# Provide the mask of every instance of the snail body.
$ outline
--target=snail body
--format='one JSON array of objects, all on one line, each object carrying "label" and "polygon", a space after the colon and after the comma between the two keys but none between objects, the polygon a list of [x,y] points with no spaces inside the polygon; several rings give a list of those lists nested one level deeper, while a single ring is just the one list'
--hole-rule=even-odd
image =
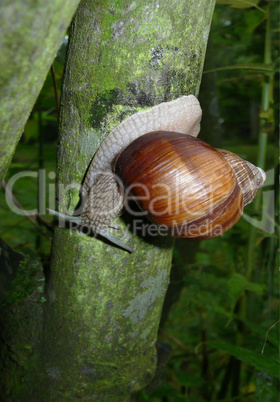
[{"label": "snail body", "polygon": [[200,128],[201,111],[199,102],[192,94],[156,106],[147,111],[134,114],[116,127],[102,143],[91,163],[84,181],[83,190],[86,197],[82,213],[79,217],[70,217],[56,213],[56,215],[90,228],[126,250],[134,251],[113,237],[107,229],[120,214],[128,197],[133,197],[151,222],[164,226],[169,234],[179,237],[208,238],[219,236],[233,226],[241,217],[244,206],[252,202],[265,179],[265,172],[230,152],[214,148],[202,141],[196,138]]}]

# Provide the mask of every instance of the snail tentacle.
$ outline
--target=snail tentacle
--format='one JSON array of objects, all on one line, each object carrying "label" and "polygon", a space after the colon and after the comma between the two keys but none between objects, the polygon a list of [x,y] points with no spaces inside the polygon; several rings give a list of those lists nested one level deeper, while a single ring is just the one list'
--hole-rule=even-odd
[{"label": "snail tentacle", "polygon": [[107,229],[100,229],[95,232],[108,240],[115,245],[131,253],[133,253],[136,251],[118,239],[113,236]]},{"label": "snail tentacle", "polygon": [[[131,253],[136,252],[132,248],[128,246],[118,239],[114,237],[111,233],[106,230],[108,229],[100,229],[93,232],[96,234],[98,234],[110,241],[110,242],[123,249]],[[65,221],[68,221],[72,223],[75,223],[80,226],[83,226],[82,220],[80,216],[77,217],[69,215],[66,215],[53,210],[47,208],[47,211],[51,214]],[[110,224],[110,227],[115,229],[119,229],[118,225]]]},{"label": "snail tentacle", "polygon": [[59,212],[52,210],[48,208],[46,210],[51,214],[65,221],[70,221],[68,222],[76,223],[78,225],[82,225],[82,220],[80,216],[74,216],[63,214]]}]

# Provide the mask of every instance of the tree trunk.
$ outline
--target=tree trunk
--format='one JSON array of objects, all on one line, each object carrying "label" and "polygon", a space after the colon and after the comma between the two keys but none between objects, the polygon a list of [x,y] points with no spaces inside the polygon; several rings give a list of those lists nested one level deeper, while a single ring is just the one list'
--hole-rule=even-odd
[{"label": "tree trunk", "polygon": [[[149,383],[154,374],[157,359],[155,345],[162,306],[169,279],[172,250],[172,239],[134,235],[133,230],[126,230],[127,224],[132,224],[130,217],[126,217],[117,221],[124,231],[119,237],[137,251],[131,255],[124,251],[84,234],[58,227],[54,237],[50,280],[44,330],[44,371],[42,379],[50,399],[68,400],[89,399],[123,401]],[[61,106],[59,147],[57,177],[60,210],[72,213],[79,201],[79,187],[91,159],[107,132],[123,118],[145,106],[149,106],[187,94],[198,94],[208,35],[215,2],[182,0],[170,3],[163,1],[86,1],[81,2],[71,27]]]},{"label": "tree trunk", "polygon": [[0,125],[1,129],[0,144],[0,184],[4,177],[27,120],[41,89],[49,69],[55,57],[67,28],[80,0],[38,0],[34,2],[24,2],[20,0],[2,0],[0,8],[0,52],[1,56],[0,67]]},{"label": "tree trunk", "polygon": [[[42,269],[29,260],[21,261],[4,304],[10,303],[4,314],[5,319],[3,331],[1,360],[4,365],[1,388],[4,400],[59,401],[81,400],[124,401],[151,381],[155,371],[157,360],[155,345],[162,307],[169,280],[173,240],[167,237],[153,237],[136,231],[130,216],[126,215],[117,221],[122,230],[115,234],[137,251],[132,255],[101,240],[65,228],[57,228],[53,242],[51,270],[46,282],[46,303],[42,293]],[[60,209],[72,213],[79,200],[79,188],[89,163],[105,135],[124,118],[140,109],[185,95],[198,93],[207,41],[215,0],[205,1],[178,0],[169,4],[162,0],[111,1],[83,0],[72,23],[62,95],[57,176],[57,187]],[[28,114],[40,86],[38,82],[46,72],[55,53],[54,47],[43,42],[47,52],[51,50],[52,56],[43,53],[44,65],[49,65],[34,78],[36,89],[28,101],[23,93],[19,96],[29,105],[17,111],[22,121],[13,130],[20,133],[26,120],[22,118],[23,111]],[[7,145],[3,166],[7,165],[20,134],[16,134]],[[57,37],[58,31],[50,22],[53,33],[50,38]],[[26,79],[29,89],[32,78],[28,75]],[[66,18],[64,9],[61,4],[61,16]],[[49,21],[47,14],[42,26]],[[63,22],[55,20],[61,28]],[[20,306],[16,297],[20,293]]]}]

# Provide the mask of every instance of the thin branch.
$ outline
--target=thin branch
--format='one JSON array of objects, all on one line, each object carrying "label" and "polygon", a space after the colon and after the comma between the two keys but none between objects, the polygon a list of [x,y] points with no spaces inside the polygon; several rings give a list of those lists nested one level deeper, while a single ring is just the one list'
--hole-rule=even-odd
[{"label": "thin branch", "polygon": [[256,64],[252,63],[250,64],[240,64],[229,66],[220,67],[204,71],[203,74],[206,74],[219,71],[236,70],[240,70],[256,72],[269,75],[274,73],[273,66],[271,63],[267,64]]},{"label": "thin branch", "polygon": [[272,328],[273,329],[280,321],[279,319],[278,321],[271,326],[266,333],[266,337],[264,343],[261,353],[262,355],[264,352],[264,350],[267,342],[268,334]]},{"label": "thin branch", "polygon": [[267,11],[263,9],[256,4],[249,1],[243,0],[243,3],[247,4],[253,7],[254,8],[256,8],[260,11],[266,14],[267,14]]}]

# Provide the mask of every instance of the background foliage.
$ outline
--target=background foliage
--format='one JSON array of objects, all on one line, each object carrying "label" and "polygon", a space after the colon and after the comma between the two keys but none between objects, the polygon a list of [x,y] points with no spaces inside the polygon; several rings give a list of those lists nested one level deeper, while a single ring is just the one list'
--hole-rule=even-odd
[{"label": "background foliage", "polygon": [[[201,86],[200,97],[204,114],[200,138],[218,147],[230,150],[256,164],[260,163],[261,147],[265,152],[264,167],[268,174],[268,181],[262,197],[246,209],[246,215],[260,221],[263,211],[267,211],[265,231],[252,227],[248,220],[243,219],[223,237],[201,242],[178,240],[174,252],[174,263],[170,285],[164,306],[158,344],[159,361],[157,374],[152,384],[135,396],[135,400],[163,401],[232,400],[276,401],[278,393],[278,371],[277,353],[279,346],[279,328],[278,319],[279,303],[278,276],[276,255],[279,226],[278,216],[277,189],[273,179],[277,174],[275,122],[274,117],[279,104],[277,87],[279,59],[277,36],[278,6],[272,2],[271,21],[267,23],[268,1],[250,2],[253,6],[244,8],[242,1],[218,1],[214,16],[206,60],[204,78]],[[57,110],[52,73],[54,73],[59,98],[62,77],[67,36],[64,41],[26,126],[6,179],[23,170],[46,169],[46,192],[49,207],[54,209],[54,195],[57,125]],[[8,207],[2,189],[0,217],[4,231],[3,239],[11,246],[30,255],[39,254],[46,266],[50,255],[51,235],[43,225],[40,229],[24,217],[12,213]],[[25,209],[38,208],[38,184],[34,178],[26,178],[18,181],[14,188],[14,194]],[[112,105],[118,88],[112,89],[111,89],[96,101],[95,125],[101,124],[103,111]],[[262,93],[269,85],[269,109],[263,107]],[[269,34],[270,61],[266,59],[266,38]],[[263,134],[267,140],[265,148],[260,139]]]}]

